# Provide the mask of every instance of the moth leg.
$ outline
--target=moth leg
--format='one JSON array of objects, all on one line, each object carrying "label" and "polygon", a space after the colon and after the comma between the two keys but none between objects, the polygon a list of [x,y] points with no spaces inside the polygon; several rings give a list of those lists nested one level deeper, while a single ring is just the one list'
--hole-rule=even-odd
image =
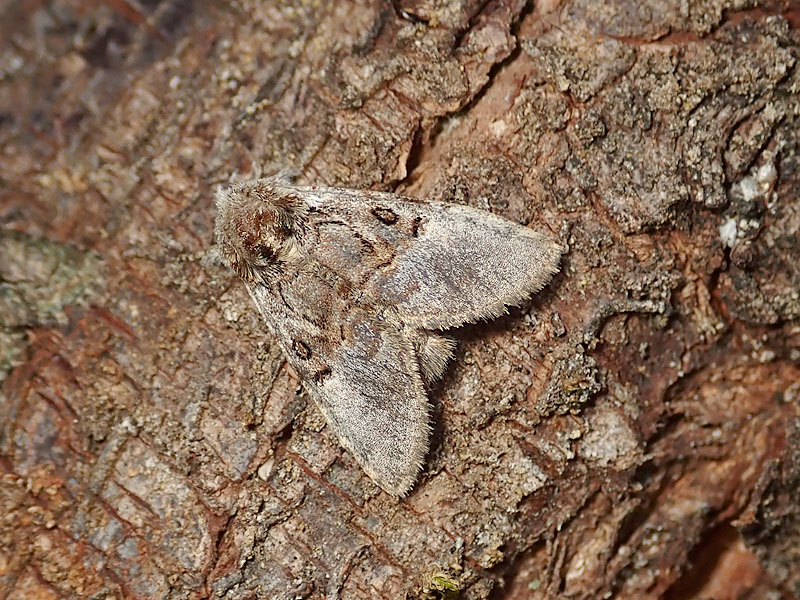
[{"label": "moth leg", "polygon": [[419,364],[421,374],[426,385],[430,386],[442,377],[453,355],[457,342],[452,338],[427,331],[421,330],[413,341]]}]

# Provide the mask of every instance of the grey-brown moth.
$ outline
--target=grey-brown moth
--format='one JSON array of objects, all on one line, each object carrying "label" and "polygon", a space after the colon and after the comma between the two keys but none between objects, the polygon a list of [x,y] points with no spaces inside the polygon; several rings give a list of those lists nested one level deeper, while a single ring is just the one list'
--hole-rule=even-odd
[{"label": "grey-brown moth", "polygon": [[559,268],[561,247],[548,237],[486,211],[462,205],[417,200],[389,193],[321,187],[300,187],[278,178],[265,178],[234,185],[217,193],[216,236],[223,262],[243,279],[251,296],[293,369],[298,373],[340,441],[373,480],[388,493],[402,497],[412,488],[427,454],[431,430],[426,386],[442,376],[455,344],[439,331],[476,321],[496,317],[545,286]]}]

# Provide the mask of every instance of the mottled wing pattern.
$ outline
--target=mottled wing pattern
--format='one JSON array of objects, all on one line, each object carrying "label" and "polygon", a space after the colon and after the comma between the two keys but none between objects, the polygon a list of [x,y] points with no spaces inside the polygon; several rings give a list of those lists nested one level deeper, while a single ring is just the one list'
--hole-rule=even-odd
[{"label": "mottled wing pattern", "polygon": [[338,268],[360,264],[364,266],[356,284],[363,287],[363,294],[379,306],[394,307],[406,324],[427,329],[444,329],[479,320],[496,317],[541,289],[559,269],[561,247],[546,236],[493,214],[469,207],[435,202],[416,202],[388,194],[369,192],[347,195],[318,192],[310,198],[315,210],[311,217],[317,236],[307,248],[315,257]]},{"label": "mottled wing pattern", "polygon": [[404,495],[410,489],[418,474],[428,449],[430,433],[428,402],[411,345],[394,327],[371,318],[350,320],[345,337],[330,358],[331,370],[324,378],[307,383],[327,420],[345,448],[349,450],[369,476],[384,489],[395,495]]},{"label": "mottled wing pattern", "polygon": [[557,270],[562,249],[547,237],[485,211],[437,202],[419,202],[386,193],[326,188],[301,187],[273,178],[242,183],[218,193],[216,233],[223,261],[242,277],[261,313],[280,343],[289,363],[297,370],[338,438],[378,486],[400,497],[411,489],[427,452],[430,433],[428,406],[423,380],[429,383],[441,376],[452,354],[453,341],[435,331],[498,315],[543,287]]},{"label": "mottled wing pattern", "polygon": [[[345,297],[327,285],[324,280],[309,273],[301,280],[289,272],[262,284],[248,284],[251,296],[280,343],[288,361],[303,379],[307,388],[339,440],[377,484],[394,495],[404,495],[411,487],[417,476],[427,452],[430,434],[428,404],[416,352],[425,352],[426,345],[442,346],[447,343],[430,336],[423,337],[419,351],[408,334],[394,323],[381,320],[376,312],[349,305]],[[423,358],[426,368],[432,359]]]}]

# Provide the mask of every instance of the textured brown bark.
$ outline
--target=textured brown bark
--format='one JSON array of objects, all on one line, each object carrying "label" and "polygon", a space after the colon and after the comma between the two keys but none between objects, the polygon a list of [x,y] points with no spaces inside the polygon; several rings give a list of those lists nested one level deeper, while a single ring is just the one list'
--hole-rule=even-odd
[{"label": "textured brown bark", "polygon": [[[0,7],[0,593],[2,598],[578,598],[789,598],[800,595],[800,76],[800,7],[790,2],[620,0],[526,3],[522,1],[204,2],[5,2]],[[432,395],[436,429],[426,471],[409,497],[398,502],[376,488],[338,444],[259,321],[241,284],[213,260],[213,188],[220,182],[294,168],[300,182],[402,190],[411,195],[480,206],[521,222],[549,228],[569,247],[562,271],[544,293],[500,321],[459,329],[457,359]]]}]

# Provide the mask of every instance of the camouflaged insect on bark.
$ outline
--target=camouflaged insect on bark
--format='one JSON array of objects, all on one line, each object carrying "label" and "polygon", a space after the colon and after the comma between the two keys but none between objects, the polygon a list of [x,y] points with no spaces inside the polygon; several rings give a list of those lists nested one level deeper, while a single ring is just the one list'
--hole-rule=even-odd
[{"label": "camouflaged insect on bark", "polygon": [[388,193],[331,188],[299,187],[276,177],[242,183],[218,192],[216,234],[223,261],[241,277],[262,316],[340,440],[379,487],[394,495],[403,496],[412,488],[427,454],[431,428],[426,386],[440,377],[452,355],[455,343],[439,331],[479,320],[494,318],[541,289],[559,269],[561,247],[550,238],[491,213],[466,206],[420,201]]}]

